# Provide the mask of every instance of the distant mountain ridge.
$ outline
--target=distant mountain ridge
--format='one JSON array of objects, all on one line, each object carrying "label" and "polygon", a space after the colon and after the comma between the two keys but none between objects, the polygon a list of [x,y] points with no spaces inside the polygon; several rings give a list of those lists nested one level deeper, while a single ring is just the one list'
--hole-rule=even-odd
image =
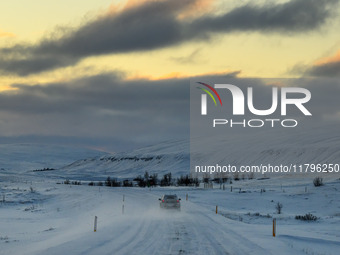
[{"label": "distant mountain ridge", "polygon": [[93,149],[74,146],[51,145],[45,144],[18,143],[20,144],[0,144],[0,168],[3,171],[14,171],[18,173],[47,168],[60,168],[77,160],[80,158],[84,158],[103,155],[107,153]]},{"label": "distant mountain ridge", "polygon": [[[212,139],[207,136],[193,140],[191,149],[189,140],[169,141],[146,147],[126,152],[121,152],[112,154],[89,149],[59,146],[37,145],[0,145],[0,173],[23,173],[54,178],[75,180],[102,181],[109,177],[123,179],[131,179],[143,174],[147,171],[151,174],[158,174],[158,179],[171,172],[173,177],[190,174],[190,155],[197,160],[196,163],[204,165],[207,158],[216,164],[248,165],[273,164],[278,165],[282,164],[327,163],[340,164],[340,139],[335,126],[328,129],[314,129],[307,132],[269,132],[265,131],[256,135],[246,135],[238,133],[231,136],[219,137],[209,148],[207,140]],[[56,170],[42,171],[34,171],[46,168],[52,168]]]}]

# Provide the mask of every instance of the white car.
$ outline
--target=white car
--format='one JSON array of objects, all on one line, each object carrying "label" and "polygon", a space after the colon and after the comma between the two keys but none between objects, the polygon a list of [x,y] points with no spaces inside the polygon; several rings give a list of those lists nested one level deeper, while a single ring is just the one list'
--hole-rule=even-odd
[{"label": "white car", "polygon": [[177,195],[163,195],[160,199],[159,197],[160,203],[160,208],[173,209],[177,209],[179,210],[181,206],[180,202],[181,198],[178,198]]}]

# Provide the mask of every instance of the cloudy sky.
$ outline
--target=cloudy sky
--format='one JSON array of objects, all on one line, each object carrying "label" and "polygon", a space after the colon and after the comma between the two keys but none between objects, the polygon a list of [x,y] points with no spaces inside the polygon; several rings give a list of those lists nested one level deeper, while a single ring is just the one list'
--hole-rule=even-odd
[{"label": "cloudy sky", "polygon": [[331,0],[245,1],[235,0],[158,0],[151,1],[83,0],[36,1],[18,0],[0,2],[1,13],[0,18],[0,143],[29,142],[62,143],[95,147],[113,151],[139,147],[167,140],[189,138],[189,80],[213,77],[223,77],[237,79],[287,78],[301,80],[304,86],[310,86],[324,97],[314,100],[314,109],[327,118],[340,118],[338,104],[334,103],[328,105],[324,103],[339,94],[340,60],[340,39],[338,30],[340,23],[339,0]]}]

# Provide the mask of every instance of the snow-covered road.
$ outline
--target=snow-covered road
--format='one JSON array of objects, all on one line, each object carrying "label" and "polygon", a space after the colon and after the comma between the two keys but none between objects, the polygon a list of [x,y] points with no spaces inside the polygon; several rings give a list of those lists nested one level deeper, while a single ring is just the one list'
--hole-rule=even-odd
[{"label": "snow-covered road", "polygon": [[[292,227],[280,225],[282,236],[272,237],[270,219],[260,224],[251,224],[225,217],[222,213],[216,214],[213,205],[216,201],[224,199],[221,211],[228,209],[227,205],[231,203],[230,193],[192,189],[171,188],[163,189],[120,188],[59,185],[46,182],[33,184],[35,191],[29,193],[29,189],[23,190],[28,184],[22,184],[15,188],[7,187],[8,203],[1,206],[0,210],[0,254],[39,254],[44,255],[65,254],[193,254],[311,254],[308,249],[312,246],[305,244],[296,237],[290,235]],[[181,211],[168,210],[160,210],[158,198],[165,193],[177,193],[182,199],[182,206]],[[332,252],[340,248],[340,243],[331,238],[330,240],[318,239],[319,245],[326,247],[332,246],[328,253],[313,253],[317,254],[337,254]],[[94,216],[98,216],[98,230],[93,232]],[[262,195],[248,193],[243,196],[255,197]],[[300,238],[306,238],[306,232],[301,232]],[[189,201],[184,199],[189,192]],[[298,233],[298,228],[294,227],[294,233]],[[124,203],[124,213],[121,211]]]},{"label": "snow-covered road", "polygon": [[[55,189],[46,189],[52,196],[45,201],[41,201],[31,210],[13,210],[12,206],[2,209],[12,211],[11,216],[7,215],[7,223],[2,219],[2,236],[8,237],[8,242],[2,244],[1,254],[64,254],[68,253],[75,254],[248,254],[252,253],[267,254],[262,248],[228,227],[228,220],[220,215],[189,201],[182,200],[182,211],[159,209],[158,199],[162,191],[151,191],[147,189],[117,189],[102,187],[94,187],[57,185]],[[93,232],[93,224],[94,216],[98,216],[98,227],[97,232]],[[124,195],[124,214],[122,211],[123,197]]]}]

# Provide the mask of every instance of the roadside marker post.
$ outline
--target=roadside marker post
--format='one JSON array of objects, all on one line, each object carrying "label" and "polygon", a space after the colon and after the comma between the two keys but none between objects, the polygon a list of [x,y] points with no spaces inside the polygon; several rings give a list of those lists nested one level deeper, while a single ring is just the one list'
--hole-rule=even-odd
[{"label": "roadside marker post", "polygon": [[276,235],[276,218],[273,218],[273,237],[277,236]]},{"label": "roadside marker post", "polygon": [[94,223],[94,232],[98,231],[97,230],[97,216],[95,216]]},{"label": "roadside marker post", "polygon": [[125,207],[124,209],[125,205],[124,206],[125,202],[125,194],[123,194],[122,207],[122,214],[124,214],[124,211]]},{"label": "roadside marker post", "polygon": [[186,194],[186,201],[188,201],[188,194]]},{"label": "roadside marker post", "polygon": [[216,214],[218,214],[218,206],[216,204]]}]

